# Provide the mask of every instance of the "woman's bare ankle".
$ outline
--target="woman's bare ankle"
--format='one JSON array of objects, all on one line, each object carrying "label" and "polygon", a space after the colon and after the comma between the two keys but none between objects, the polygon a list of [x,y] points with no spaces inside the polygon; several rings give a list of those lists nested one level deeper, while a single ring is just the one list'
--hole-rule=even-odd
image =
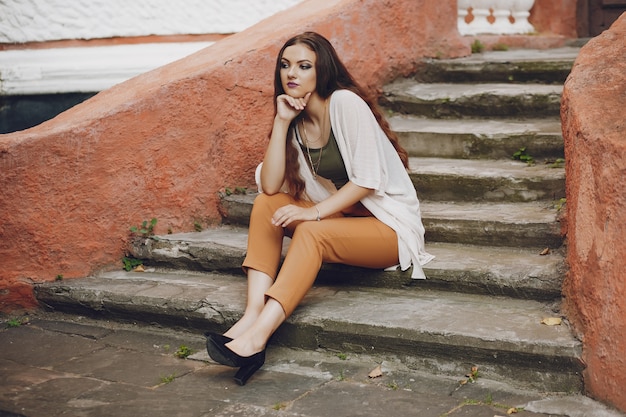
[{"label": "woman's bare ankle", "polygon": [[248,313],[244,313],[244,315],[228,330],[223,335],[231,338],[235,339],[244,333],[253,326],[259,314],[255,315]]}]

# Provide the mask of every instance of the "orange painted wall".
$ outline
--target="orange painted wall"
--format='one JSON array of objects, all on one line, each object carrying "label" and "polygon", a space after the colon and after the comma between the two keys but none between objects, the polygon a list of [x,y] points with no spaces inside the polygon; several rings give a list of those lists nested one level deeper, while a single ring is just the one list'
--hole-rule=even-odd
[{"label": "orange painted wall", "polygon": [[577,38],[577,7],[579,2],[589,0],[535,0],[529,19],[535,30],[543,35],[551,34],[564,36],[568,38]]},{"label": "orange painted wall", "polygon": [[565,85],[562,102],[562,114],[567,180],[568,254],[569,270],[563,288],[567,316],[583,340],[583,355],[587,366],[584,377],[586,389],[591,396],[626,411],[626,291],[626,157],[626,120],[624,106],[626,102],[626,13],[611,28],[592,40],[583,48]]},{"label": "orange painted wall", "polygon": [[32,129],[0,136],[0,311],[35,307],[31,283],[54,280],[60,273],[65,279],[85,276],[102,268],[119,267],[127,244],[128,228],[154,216],[158,219],[156,233],[191,231],[195,221],[214,223],[219,221],[218,192],[223,187],[252,186],[254,166],[262,159],[272,112],[272,75],[276,52],[287,38],[304,30],[315,30],[327,36],[336,46],[347,65],[364,84],[374,92],[393,77],[412,72],[424,56],[454,57],[469,54],[469,47],[456,30],[456,2],[420,0],[381,1],[377,0],[338,0],[321,2],[309,0],[191,56],[118,85]]}]

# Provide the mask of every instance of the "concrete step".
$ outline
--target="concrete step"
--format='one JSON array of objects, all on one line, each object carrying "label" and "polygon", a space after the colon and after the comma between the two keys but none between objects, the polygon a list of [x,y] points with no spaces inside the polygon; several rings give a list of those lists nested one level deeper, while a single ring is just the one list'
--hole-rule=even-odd
[{"label": "concrete step", "polygon": [[555,83],[563,84],[568,76],[574,61],[580,51],[580,47],[564,47],[543,50],[521,49],[502,51],[489,51],[481,53],[476,53],[464,58],[439,60],[434,59],[426,61],[415,76],[418,81],[436,83],[444,82],[467,83],[496,82],[506,83],[515,82]]},{"label": "concrete step", "polygon": [[[564,265],[562,253],[556,249],[545,255],[541,255],[541,249],[479,246],[468,244],[429,242],[426,249],[437,257],[425,266],[424,270],[428,279],[418,281],[410,279],[410,271],[384,271],[338,265],[324,265],[318,277],[318,282],[346,285],[355,285],[379,288],[412,288],[419,290],[426,288],[482,294],[507,295],[512,297],[542,300],[559,299]],[[166,235],[134,241],[131,247],[132,256],[144,260],[145,265],[159,268],[204,271],[216,271],[242,275],[241,265],[246,253],[247,228],[232,226],[221,226],[200,232]],[[284,249],[288,247],[290,240],[285,238]]]},{"label": "concrete step", "polygon": [[384,86],[381,101],[383,106],[395,112],[433,118],[463,118],[522,117],[526,118],[541,117],[558,117],[560,113],[560,99],[563,85],[494,83],[475,84],[441,83],[419,83],[412,79],[399,79]]},{"label": "concrete step", "polygon": [[[565,171],[562,164],[536,162],[533,166],[517,160],[476,160],[426,157],[420,158],[412,157],[409,161],[410,170],[409,174],[421,201],[494,202],[527,202],[536,201],[553,202],[565,197]],[[249,216],[249,211],[243,214]]]},{"label": "concrete step", "polygon": [[553,201],[565,197],[565,171],[563,166],[556,167],[551,164],[537,163],[531,166],[524,162],[510,159],[506,160],[466,160],[442,158],[410,158],[411,178],[420,198],[424,200],[445,201],[463,201],[524,202],[542,200]]},{"label": "concrete step", "polygon": [[[410,367],[437,374],[456,373],[478,365],[482,376],[553,392],[581,392],[581,344],[573,336],[566,322],[556,326],[549,326],[541,323],[544,318],[561,316],[553,305],[530,300],[516,300],[504,297],[448,293],[427,290],[417,291],[363,288],[325,285],[313,287],[300,306],[274,336],[270,343],[308,350],[322,349],[347,353],[366,353],[383,357],[387,355],[401,358]],[[245,300],[246,282],[244,278],[225,274],[155,271],[141,273],[109,272],[93,278],[52,282],[36,285],[36,296],[41,303],[56,311],[186,328],[201,332],[207,330],[224,331],[242,315]]]},{"label": "concrete step", "polygon": [[[562,246],[561,226],[559,222],[560,211],[550,202],[501,203],[433,201],[427,200],[421,202],[422,220],[426,229],[426,240],[430,242],[443,242],[476,245],[535,248],[558,248]],[[226,196],[222,198],[222,211],[224,223],[242,226],[247,226],[255,194]]]},{"label": "concrete step", "polygon": [[[547,201],[516,203],[430,201],[426,200],[421,202],[422,220],[426,230],[426,241],[431,242],[443,242],[493,246],[533,248],[558,248],[562,246],[561,226],[558,219],[559,211],[552,203]],[[247,226],[255,194],[225,196],[221,200],[221,209],[224,224]]]},{"label": "concrete step", "polygon": [[391,126],[398,136],[402,145],[406,149],[410,156],[467,159],[511,159],[521,148],[525,148],[527,154],[538,160],[546,159],[556,161],[564,156],[564,147],[559,118],[521,120],[517,119],[460,119],[456,120],[444,119],[432,119],[408,115],[397,114],[388,118]]},{"label": "concrete step", "polygon": [[519,203],[483,203],[461,202],[424,202],[422,206],[422,218],[426,233],[427,243],[432,241],[494,246],[528,248],[560,248],[563,242],[558,210],[541,202]]}]

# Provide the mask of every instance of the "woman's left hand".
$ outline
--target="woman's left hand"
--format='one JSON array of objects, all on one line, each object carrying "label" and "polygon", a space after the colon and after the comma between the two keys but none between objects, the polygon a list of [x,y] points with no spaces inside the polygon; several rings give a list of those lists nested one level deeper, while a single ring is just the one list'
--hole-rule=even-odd
[{"label": "woman's left hand", "polygon": [[272,224],[276,226],[286,227],[296,221],[308,221],[317,220],[318,216],[318,212],[314,206],[306,208],[291,204],[282,207],[277,210],[272,217]]}]

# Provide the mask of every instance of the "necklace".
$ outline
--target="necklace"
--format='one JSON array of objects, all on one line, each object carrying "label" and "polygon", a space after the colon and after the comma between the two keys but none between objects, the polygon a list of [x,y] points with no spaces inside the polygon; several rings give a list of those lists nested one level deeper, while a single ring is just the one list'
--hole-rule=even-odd
[{"label": "necklace", "polygon": [[[301,119],[302,133],[304,140],[311,171],[315,180],[317,179],[318,171],[321,163],[323,148],[319,148],[319,154],[316,163],[314,164],[311,156],[308,137],[307,136],[306,129],[304,119]],[[327,115],[327,106],[324,102],[324,115],[322,120],[320,136],[315,140],[310,142],[313,143],[318,142],[324,134]]]}]

